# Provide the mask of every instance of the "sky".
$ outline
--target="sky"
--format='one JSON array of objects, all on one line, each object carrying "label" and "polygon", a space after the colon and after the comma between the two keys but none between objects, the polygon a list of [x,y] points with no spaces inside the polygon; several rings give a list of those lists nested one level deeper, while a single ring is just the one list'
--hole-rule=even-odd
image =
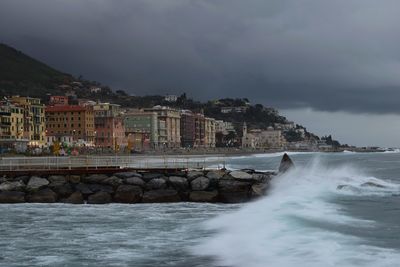
[{"label": "sky", "polygon": [[156,94],[179,94],[184,92],[196,99],[203,100],[227,97],[247,97],[254,103],[259,103],[277,108],[290,119],[300,123],[317,134],[331,134],[344,143],[359,145],[399,146],[400,100],[400,0],[337,0],[333,1],[307,0],[122,0],[115,1],[101,0],[0,0],[0,41],[16,48],[60,70],[108,85],[115,89],[122,89],[135,95]]}]

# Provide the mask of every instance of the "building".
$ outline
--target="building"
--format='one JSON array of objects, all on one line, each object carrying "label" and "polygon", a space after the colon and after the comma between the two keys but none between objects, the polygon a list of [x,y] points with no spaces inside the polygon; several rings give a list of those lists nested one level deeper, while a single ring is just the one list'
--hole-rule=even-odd
[{"label": "building", "polygon": [[162,135],[159,134],[159,145],[162,145],[163,147],[174,148],[180,147],[181,143],[180,130],[180,120],[181,116],[179,111],[168,107],[157,106],[148,109],[144,109],[145,112],[155,112],[157,115],[158,123],[158,127],[159,133],[163,133],[163,129],[166,128],[166,142],[163,142]]},{"label": "building", "polygon": [[49,105],[52,106],[65,106],[69,104],[68,97],[66,96],[50,96]]},{"label": "building", "polygon": [[93,109],[90,105],[86,107],[74,105],[70,105],[68,106],[50,106],[46,107],[46,136],[54,136],[56,140],[61,141],[71,135],[75,144],[80,144],[88,146],[94,146],[94,114]]},{"label": "building", "polygon": [[221,107],[221,113],[227,114],[228,113],[245,113],[247,111],[248,107],[249,106],[239,106],[235,107],[229,106],[231,107]]},{"label": "building", "polygon": [[9,102],[0,103],[0,153],[10,150],[18,152],[24,152],[26,151],[29,140],[24,139],[24,112],[22,108],[12,104]]},{"label": "building", "polygon": [[43,147],[45,143],[46,130],[45,117],[45,105],[40,102],[42,101],[38,98],[14,96],[11,98],[11,102],[22,109],[24,114],[23,115],[24,139],[28,139],[29,141],[28,145],[34,147]]},{"label": "building", "polygon": [[182,110],[181,113],[180,129],[181,141],[181,146],[187,148],[193,148],[195,143],[195,118],[193,113],[189,110]]},{"label": "building", "polygon": [[215,147],[216,141],[216,134],[215,123],[215,119],[211,118],[205,117],[205,133],[204,146],[207,147]]},{"label": "building", "polygon": [[222,120],[215,120],[215,132],[217,133],[221,133],[225,135],[226,135],[230,132],[235,132],[235,129],[233,123],[229,122],[226,122]]},{"label": "building", "polygon": [[176,95],[166,95],[164,99],[165,101],[170,102],[177,102],[178,98],[178,96]]},{"label": "building", "polygon": [[197,113],[198,114],[194,114],[195,124],[195,138],[194,147],[204,147],[205,143],[205,118],[203,114]]},{"label": "building", "polygon": [[165,127],[165,122],[160,132],[159,130],[159,124],[156,112],[142,112],[136,111],[134,112],[129,112],[125,114],[123,119],[125,127],[125,132],[129,142],[130,149],[139,150],[155,149],[158,148],[160,143],[167,143],[167,135]]},{"label": "building", "polygon": [[110,148],[114,150],[118,150],[122,148],[126,147],[127,143],[125,136],[125,129],[122,117],[120,113],[120,105],[107,103],[98,103],[93,106],[94,117],[95,133],[95,146],[105,148]]},{"label": "building", "polygon": [[266,130],[255,129],[248,131],[245,123],[243,127],[242,147],[247,148],[251,148],[274,149],[278,149],[283,148],[286,142],[280,130],[276,130],[270,127]]}]

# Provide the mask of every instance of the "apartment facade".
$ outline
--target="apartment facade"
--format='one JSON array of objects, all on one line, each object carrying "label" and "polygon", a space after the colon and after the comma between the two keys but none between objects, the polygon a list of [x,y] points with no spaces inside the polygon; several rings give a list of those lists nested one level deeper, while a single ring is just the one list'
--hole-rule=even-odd
[{"label": "apartment facade", "polygon": [[204,146],[212,148],[215,147],[216,141],[216,136],[215,119],[207,117],[205,117],[205,137]]},{"label": "apartment facade", "polygon": [[128,139],[130,149],[141,150],[154,149],[159,147],[159,143],[166,142],[166,133],[165,124],[163,127],[163,132],[159,132],[159,124],[158,120],[157,113],[153,112],[131,112],[124,115],[125,132]]},{"label": "apartment facade", "polygon": [[205,118],[203,114],[197,113],[195,115],[194,113],[195,127],[195,136],[194,147],[204,147],[205,143]]},{"label": "apartment facade", "polygon": [[195,118],[193,113],[189,110],[182,110],[181,113],[180,129],[181,141],[181,146],[187,148],[192,148],[194,147],[195,139]]}]

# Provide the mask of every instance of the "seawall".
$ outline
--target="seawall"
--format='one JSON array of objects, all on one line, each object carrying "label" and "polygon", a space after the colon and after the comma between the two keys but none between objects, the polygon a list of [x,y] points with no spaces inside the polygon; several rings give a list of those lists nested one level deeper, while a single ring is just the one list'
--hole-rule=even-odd
[{"label": "seawall", "polygon": [[266,194],[269,183],[275,172],[257,172],[253,170],[230,171],[226,170],[196,170],[192,171],[178,170],[174,172],[150,171],[128,171],[103,174],[77,174],[22,176],[4,176],[0,178],[0,203],[49,203],[92,204],[125,203],[129,204],[142,203],[189,202],[232,203],[237,203],[250,201]]}]

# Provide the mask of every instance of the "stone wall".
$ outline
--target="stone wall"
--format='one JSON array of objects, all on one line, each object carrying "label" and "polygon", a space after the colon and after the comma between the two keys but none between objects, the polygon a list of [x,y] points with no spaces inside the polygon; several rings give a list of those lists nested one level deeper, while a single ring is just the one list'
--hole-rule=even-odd
[{"label": "stone wall", "polygon": [[250,170],[235,171],[217,170],[207,170],[203,171],[196,171],[169,173],[141,172],[121,172],[110,175],[101,174],[83,175],[67,175],[63,176],[57,175],[39,177],[35,176],[5,177],[0,178],[0,203],[22,203],[26,202],[37,203],[62,203],[81,204],[85,203],[92,204],[121,203],[155,203],[188,201],[189,202],[211,202],[236,203],[249,201],[265,194],[273,173],[261,173]]}]

